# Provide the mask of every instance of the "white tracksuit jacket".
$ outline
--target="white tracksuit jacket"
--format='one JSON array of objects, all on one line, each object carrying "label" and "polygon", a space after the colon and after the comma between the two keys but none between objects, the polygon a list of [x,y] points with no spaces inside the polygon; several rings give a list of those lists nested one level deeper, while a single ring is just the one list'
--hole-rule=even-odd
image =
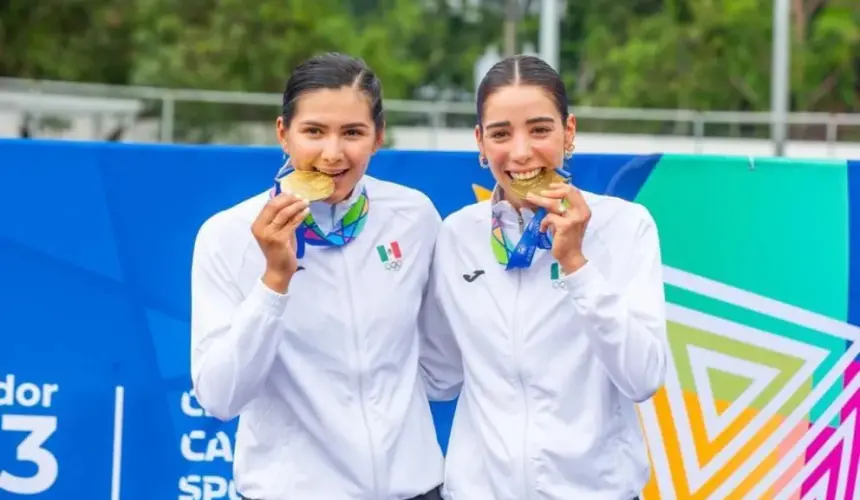
[{"label": "white tracksuit jacket", "polygon": [[651,397],[663,383],[668,354],[662,272],[657,230],[645,207],[612,197],[583,193],[593,215],[585,235],[583,252],[589,262],[575,273],[554,277],[551,251],[538,249],[530,269],[507,271],[496,261],[490,245],[492,210],[499,212],[507,237],[516,243],[533,214],[525,209],[522,217],[496,193],[493,200],[471,205],[446,218],[437,241],[431,285],[432,293],[450,328],[423,331],[422,360],[431,399],[448,400],[460,393],[447,455],[444,494],[450,500],[628,500],[638,495],[649,478],[649,461],[635,405]]},{"label": "white tracksuit jacket", "polygon": [[[442,220],[429,199],[418,191],[365,176],[362,182],[368,191],[369,211],[365,229],[354,241],[341,248],[308,246],[285,296],[274,292],[260,282],[265,269],[265,259],[251,233],[250,226],[269,198],[265,192],[211,217],[200,229],[194,250],[192,276],[192,379],[199,403],[212,415],[225,421],[239,416],[234,468],[237,490],[246,497],[273,500],[403,500],[429,491],[442,483],[442,458],[418,365],[419,338],[416,332],[423,295],[428,281],[434,241]],[[311,205],[312,214],[323,229],[329,231],[358,195],[360,187],[352,199],[333,207],[319,202]],[[399,247],[400,257],[385,250]]]}]

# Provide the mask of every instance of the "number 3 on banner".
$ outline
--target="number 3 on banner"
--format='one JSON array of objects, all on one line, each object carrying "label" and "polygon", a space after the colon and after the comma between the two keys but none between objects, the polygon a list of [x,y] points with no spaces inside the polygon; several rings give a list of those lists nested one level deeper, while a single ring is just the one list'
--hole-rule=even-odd
[{"label": "number 3 on banner", "polygon": [[18,446],[16,456],[18,461],[34,463],[37,467],[36,475],[26,478],[18,477],[0,469],[0,491],[4,490],[9,493],[21,495],[36,495],[49,489],[57,479],[58,473],[58,463],[56,457],[42,446],[55,431],[57,427],[57,418],[53,416],[13,415],[3,415],[0,419],[0,429],[7,431],[17,431],[29,433]]}]

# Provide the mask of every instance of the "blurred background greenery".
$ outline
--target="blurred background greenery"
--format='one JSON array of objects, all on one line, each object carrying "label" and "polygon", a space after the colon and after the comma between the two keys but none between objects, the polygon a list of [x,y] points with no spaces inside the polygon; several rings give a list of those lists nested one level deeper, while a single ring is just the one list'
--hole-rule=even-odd
[{"label": "blurred background greenery", "polygon": [[[310,55],[323,51],[340,51],[363,57],[381,77],[387,99],[470,101],[474,98],[475,63],[493,46],[502,51],[507,0],[0,0],[0,76],[23,78],[234,91],[280,92],[292,67]],[[572,105],[624,108],[656,108],[733,111],[769,111],[773,0],[566,0],[561,31],[561,70]],[[792,0],[791,111],[860,112],[860,0]],[[219,116],[252,120],[272,112],[247,106],[227,111],[224,105],[188,103],[179,115],[191,123],[218,123]],[[517,50],[537,43],[538,22],[537,0],[519,0],[516,28]]]}]

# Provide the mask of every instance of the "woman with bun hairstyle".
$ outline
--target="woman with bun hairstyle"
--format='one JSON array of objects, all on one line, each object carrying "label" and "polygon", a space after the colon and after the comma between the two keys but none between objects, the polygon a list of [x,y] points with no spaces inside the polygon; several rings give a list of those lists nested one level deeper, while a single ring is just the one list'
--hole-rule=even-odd
[{"label": "woman with bun hairstyle", "polygon": [[663,385],[668,355],[661,259],[657,228],[646,207],[614,197],[594,194],[575,188],[563,166],[574,150],[576,120],[569,112],[565,88],[558,74],[539,57],[517,56],[500,61],[486,74],[478,89],[476,137],[482,166],[490,170],[496,182],[492,199],[468,206],[446,218],[440,231],[434,257],[432,295],[451,328],[423,331],[422,362],[428,374],[428,393],[433,400],[449,400],[459,395],[447,456],[443,496],[451,500],[630,500],[637,497],[649,478],[648,456],[635,405],[650,398]]},{"label": "woman with bun hairstyle", "polygon": [[235,486],[244,499],[267,500],[438,500],[443,471],[442,456],[419,369],[419,316],[431,321],[434,315],[422,313],[434,242],[441,220],[431,201],[423,193],[365,175],[369,160],[384,142],[384,121],[381,83],[362,61],[335,53],[311,58],[297,67],[287,81],[282,112],[276,124],[279,143],[289,160],[276,176],[275,187],[212,216],[201,226],[195,245],[192,269],[192,339],[191,372],[196,395],[203,408],[224,422],[239,417],[234,466]]}]

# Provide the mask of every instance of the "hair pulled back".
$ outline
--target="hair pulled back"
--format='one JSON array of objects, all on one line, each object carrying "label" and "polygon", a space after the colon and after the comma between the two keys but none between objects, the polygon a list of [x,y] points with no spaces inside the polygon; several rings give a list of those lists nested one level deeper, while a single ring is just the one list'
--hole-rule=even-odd
[{"label": "hair pulled back", "polygon": [[384,125],[384,113],[382,99],[382,85],[378,78],[363,60],[339,53],[325,53],[308,59],[297,66],[287,81],[283,95],[282,108],[282,117],[285,125],[289,126],[295,114],[298,99],[305,94],[323,89],[339,89],[343,87],[352,87],[364,94],[368,98],[372,119],[377,130],[381,130]]},{"label": "hair pulled back", "polygon": [[488,98],[502,87],[514,85],[531,85],[539,87],[546,91],[553,100],[564,124],[568,116],[568,102],[565,87],[559,74],[548,64],[538,57],[525,55],[517,55],[504,59],[493,65],[480,82],[477,93],[477,112],[478,124],[482,127],[484,109]]}]

